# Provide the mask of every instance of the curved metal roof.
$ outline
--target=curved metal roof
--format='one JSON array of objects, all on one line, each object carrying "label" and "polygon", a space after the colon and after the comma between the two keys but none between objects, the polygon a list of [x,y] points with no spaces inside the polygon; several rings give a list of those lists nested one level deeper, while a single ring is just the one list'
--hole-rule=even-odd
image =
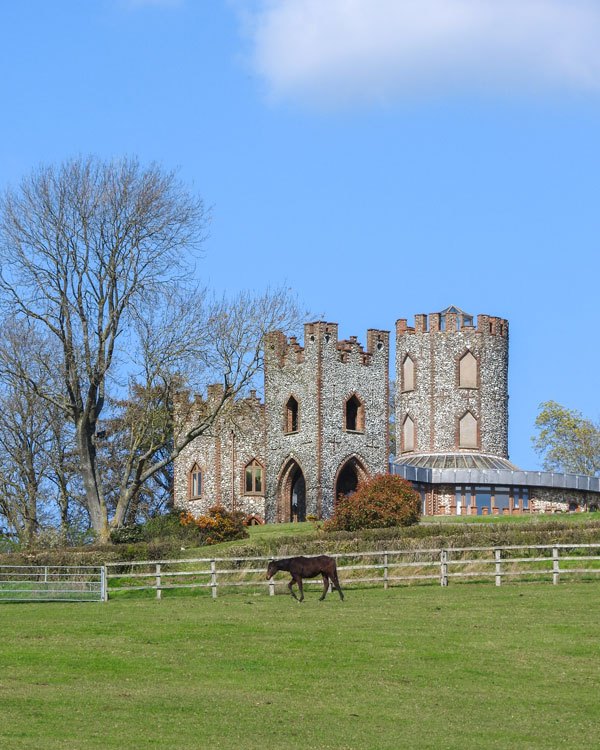
[{"label": "curved metal roof", "polygon": [[[428,484],[447,484],[519,486],[571,489],[600,493],[600,477],[539,471],[522,471],[505,459],[481,454],[450,454],[423,454],[403,457],[392,464],[392,472],[410,481]],[[486,460],[495,465],[484,466]],[[464,465],[459,465],[462,460]]]},{"label": "curved metal roof", "polygon": [[421,468],[444,469],[477,469],[481,470],[494,469],[514,471],[519,469],[506,459],[497,456],[475,453],[438,453],[434,454],[420,454],[401,457],[396,461],[396,465],[408,465]]}]

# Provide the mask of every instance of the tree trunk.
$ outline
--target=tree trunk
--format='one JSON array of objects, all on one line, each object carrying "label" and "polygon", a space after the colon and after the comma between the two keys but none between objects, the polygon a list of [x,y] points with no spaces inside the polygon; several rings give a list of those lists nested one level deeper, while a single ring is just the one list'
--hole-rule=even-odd
[{"label": "tree trunk", "polygon": [[108,512],[101,487],[98,481],[97,472],[97,460],[93,434],[88,423],[77,424],[77,438],[78,448],[81,464],[81,472],[84,486],[86,507],[89,513],[92,528],[97,535],[98,541],[103,544],[108,542],[110,533],[108,521]]}]

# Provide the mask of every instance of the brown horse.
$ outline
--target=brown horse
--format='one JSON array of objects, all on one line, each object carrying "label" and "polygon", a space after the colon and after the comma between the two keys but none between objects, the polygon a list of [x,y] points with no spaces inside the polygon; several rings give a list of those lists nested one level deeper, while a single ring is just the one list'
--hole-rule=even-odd
[{"label": "brown horse", "polygon": [[[324,599],[328,590],[330,579],[333,586],[338,592],[343,602],[344,596],[339,583],[335,558],[325,555],[312,557],[305,557],[301,556],[271,561],[268,566],[266,578],[270,579],[279,571],[285,571],[290,573],[292,578],[288,585],[291,595],[299,601],[303,601],[304,597],[302,578],[311,578],[322,575],[324,588],[320,600]],[[292,588],[295,582],[300,592],[299,600]]]}]

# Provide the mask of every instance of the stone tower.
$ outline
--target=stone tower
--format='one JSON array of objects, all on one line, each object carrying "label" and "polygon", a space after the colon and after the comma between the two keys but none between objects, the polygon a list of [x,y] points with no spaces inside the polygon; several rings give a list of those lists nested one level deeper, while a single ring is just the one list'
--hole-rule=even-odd
[{"label": "stone tower", "polygon": [[508,459],[508,322],[504,319],[478,314],[476,326],[472,316],[454,307],[449,307],[442,312],[415,316],[415,327],[408,327],[405,318],[396,322],[396,380],[397,384],[396,407],[397,454],[399,458],[416,454],[466,453],[489,455]]},{"label": "stone tower", "polygon": [[371,329],[367,333],[367,347],[365,351],[355,337],[338,341],[338,324],[315,322],[304,325],[304,347],[293,337],[288,340],[281,332],[270,333],[265,342],[265,403],[268,480],[266,503],[267,521],[305,520],[306,516],[327,517],[331,515],[336,496],[354,490],[359,479],[388,471],[389,363],[389,332]]}]

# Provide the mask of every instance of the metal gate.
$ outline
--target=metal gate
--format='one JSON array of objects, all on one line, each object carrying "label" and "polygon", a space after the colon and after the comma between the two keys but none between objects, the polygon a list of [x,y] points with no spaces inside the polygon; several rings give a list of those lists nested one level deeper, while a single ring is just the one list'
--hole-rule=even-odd
[{"label": "metal gate", "polygon": [[0,602],[7,601],[103,601],[105,597],[105,572],[103,566],[34,566],[0,565]]}]

